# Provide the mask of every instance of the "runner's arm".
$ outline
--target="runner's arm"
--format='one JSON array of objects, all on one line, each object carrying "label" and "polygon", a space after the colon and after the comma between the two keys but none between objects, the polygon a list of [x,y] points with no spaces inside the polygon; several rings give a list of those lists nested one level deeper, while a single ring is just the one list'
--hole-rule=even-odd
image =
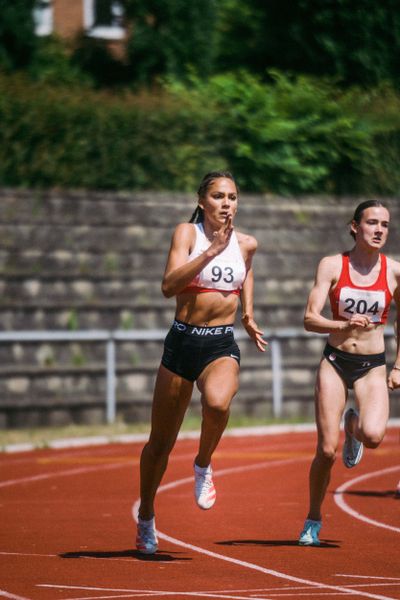
[{"label": "runner's arm", "polygon": [[242,287],[241,293],[242,315],[242,323],[248,335],[254,342],[259,351],[264,352],[267,342],[262,337],[264,332],[259,329],[254,319],[253,297],[254,289],[254,276],[252,266],[247,273],[246,279]]},{"label": "runner's arm", "polygon": [[394,364],[389,374],[388,381],[388,385],[389,389],[393,389],[400,388],[400,275],[398,279],[399,284],[398,284],[393,296],[395,302],[396,308],[396,318],[394,324],[394,332],[396,340],[396,355],[395,359]]},{"label": "runner's arm", "polygon": [[354,328],[363,328],[370,324],[369,316],[357,314],[352,315],[350,319],[345,321],[329,319],[325,317],[321,314],[327,300],[330,289],[337,279],[341,263],[341,255],[325,257],[319,263],[313,287],[309,295],[305,311],[304,320],[304,326],[306,330],[319,333],[333,333],[339,331],[350,330]]},{"label": "runner's arm", "polygon": [[240,297],[241,298],[242,312],[242,324],[250,338],[253,340],[258,350],[265,353],[267,343],[262,337],[264,332],[258,327],[254,319],[254,274],[252,266],[252,260],[257,248],[257,242],[255,238],[251,236],[245,236],[241,236],[243,245],[245,249],[246,258],[245,262],[247,271],[246,278],[243,284]]}]

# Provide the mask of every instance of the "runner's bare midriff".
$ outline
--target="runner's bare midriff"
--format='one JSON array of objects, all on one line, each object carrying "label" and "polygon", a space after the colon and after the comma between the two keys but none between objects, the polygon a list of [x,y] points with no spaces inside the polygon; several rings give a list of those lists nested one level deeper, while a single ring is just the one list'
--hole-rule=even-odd
[{"label": "runner's bare midriff", "polygon": [[180,294],[177,298],[176,318],[181,321],[195,325],[205,325],[206,322],[208,326],[219,325],[232,324],[235,320],[239,296],[228,292],[213,291],[197,294]]},{"label": "runner's bare midriff", "polygon": [[365,355],[370,354],[376,354],[384,352],[384,325],[380,324],[376,325],[372,324],[367,327],[362,329],[357,328],[352,331],[340,331],[330,334],[328,340],[331,345],[345,352]]}]

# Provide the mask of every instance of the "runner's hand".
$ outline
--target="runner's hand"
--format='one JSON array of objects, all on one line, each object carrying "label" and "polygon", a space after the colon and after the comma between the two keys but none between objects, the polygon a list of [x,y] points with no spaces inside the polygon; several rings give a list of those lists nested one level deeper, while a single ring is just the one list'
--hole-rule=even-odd
[{"label": "runner's hand", "polygon": [[348,329],[365,328],[369,326],[372,322],[369,316],[363,314],[359,314],[357,313],[352,315],[350,319],[346,322],[344,329]]},{"label": "runner's hand", "polygon": [[400,388],[400,371],[396,369],[392,369],[389,374],[388,381],[388,387],[391,391],[395,389]]},{"label": "runner's hand", "polygon": [[225,222],[218,231],[213,232],[213,240],[210,247],[211,248],[216,251],[217,254],[221,253],[228,245],[234,228],[232,222],[233,220],[231,215],[227,215]]},{"label": "runner's hand", "polygon": [[247,332],[249,336],[254,342],[258,350],[262,352],[266,352],[266,347],[269,343],[263,339],[262,336],[264,332],[258,328],[254,320],[247,315],[242,316],[242,323]]}]

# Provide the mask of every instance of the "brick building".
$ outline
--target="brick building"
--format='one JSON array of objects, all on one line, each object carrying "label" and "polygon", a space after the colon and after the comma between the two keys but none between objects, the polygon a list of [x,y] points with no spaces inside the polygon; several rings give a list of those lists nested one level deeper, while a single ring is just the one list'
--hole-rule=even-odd
[{"label": "brick building", "polygon": [[54,34],[65,39],[72,39],[80,33],[84,32],[89,37],[105,40],[110,47],[116,51],[122,50],[126,36],[126,29],[124,25],[124,14],[123,3],[118,0],[37,0],[34,15],[37,36],[45,36]]}]

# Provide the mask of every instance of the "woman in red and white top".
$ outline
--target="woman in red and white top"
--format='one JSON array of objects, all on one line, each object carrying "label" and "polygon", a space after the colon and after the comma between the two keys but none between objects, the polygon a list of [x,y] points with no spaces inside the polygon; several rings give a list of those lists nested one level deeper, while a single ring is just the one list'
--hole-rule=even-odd
[{"label": "woman in red and white top", "polygon": [[234,230],[233,223],[238,207],[238,188],[230,172],[211,172],[204,177],[198,191],[198,205],[189,223],[182,223],[177,226],[173,235],[162,285],[164,296],[176,298],[175,320],[166,338],[154,392],[150,437],[141,454],[141,499],[138,516],[137,549],[143,553],[152,554],[158,549],[154,517],[154,500],[191,397],[195,382],[201,393],[202,423],[198,453],[194,460],[195,498],[199,508],[208,509],[215,503],[216,493],[212,479],[211,458],[228,421],[230,403],[238,388],[240,352],[234,339],[233,326],[240,299],[242,307],[242,323],[258,349],[264,352],[266,343],[253,318],[253,282],[252,259],[257,247],[256,238]]},{"label": "woman in red and white top", "polygon": [[[400,356],[399,337],[397,332],[397,357],[387,379],[385,360],[384,331],[390,304],[393,298],[397,311],[396,324],[400,322],[400,264],[380,253],[387,240],[389,228],[390,215],[388,210],[381,202],[373,200],[361,203],[356,209],[351,224],[350,233],[356,243],[349,252],[323,258],[319,264],[314,285],[309,295],[304,321],[306,330],[329,335],[317,375],[315,396],[318,442],[309,477],[310,503],[308,515],[299,539],[300,545],[319,545],[318,533],[321,527],[321,506],[325,496],[339,441],[341,419],[346,405],[348,389],[353,389],[357,409],[349,408],[344,415],[345,439],[342,456],[346,468],[352,468],[360,461],[364,447],[377,448],[384,437],[389,411],[388,386],[391,390],[400,386]],[[325,318],[321,313],[329,296],[332,318]]]}]

